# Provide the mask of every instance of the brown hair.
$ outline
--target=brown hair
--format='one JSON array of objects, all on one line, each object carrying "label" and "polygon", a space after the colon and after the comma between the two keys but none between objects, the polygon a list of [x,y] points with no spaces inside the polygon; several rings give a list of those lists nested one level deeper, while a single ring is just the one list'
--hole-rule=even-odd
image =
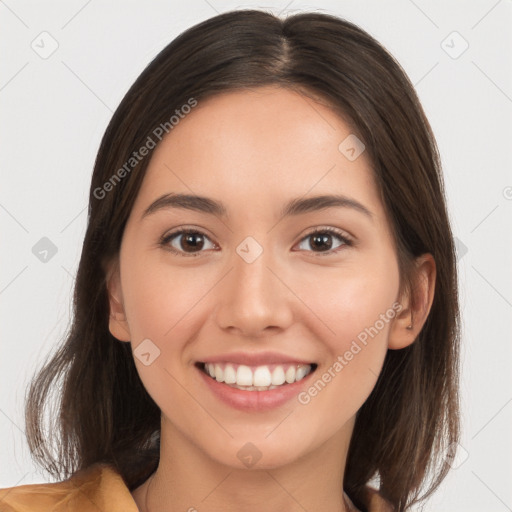
[{"label": "brown hair", "polygon": [[[380,479],[380,491],[400,512],[433,493],[449,470],[443,459],[444,449],[459,440],[458,357],[460,329],[454,244],[446,208],[439,155],[432,131],[413,88],[403,69],[375,39],[351,22],[327,14],[302,13],[283,19],[259,10],[240,10],[217,15],[185,31],[156,56],[127,92],[108,125],[97,154],[90,190],[87,228],[75,284],[72,321],[63,343],[31,382],[26,401],[26,431],[30,449],[37,462],[58,479],[97,462],[114,464],[131,491],[145,481],[158,465],[159,451],[160,410],[145,390],[136,370],[130,344],[118,342],[109,332],[109,306],[105,275],[106,264],[118,255],[125,225],[151,157],[143,159],[100,198],[98,192],[145,142],[157,126],[168,121],[173,112],[193,98],[199,101],[220,92],[274,84],[322,99],[338,112],[364,143],[395,237],[402,286],[410,288],[412,263],[420,254],[431,253],[436,261],[436,288],[430,315],[415,342],[402,350],[389,350],[375,388],[358,413],[347,460],[344,488],[356,505],[362,508],[365,486],[376,474]],[[43,430],[43,412],[52,391],[61,377],[58,408],[46,439]],[[56,437],[57,453],[50,451]]]}]

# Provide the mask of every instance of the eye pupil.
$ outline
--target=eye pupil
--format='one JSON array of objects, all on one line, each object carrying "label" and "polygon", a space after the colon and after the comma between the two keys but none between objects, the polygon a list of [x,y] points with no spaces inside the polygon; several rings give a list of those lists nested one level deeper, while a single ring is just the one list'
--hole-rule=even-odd
[{"label": "eye pupil", "polygon": [[319,249],[324,249],[328,250],[331,249],[332,245],[332,239],[331,235],[327,234],[316,234],[312,236],[313,244],[312,242],[312,247]]},{"label": "eye pupil", "polygon": [[[183,236],[182,246],[186,249],[188,245],[194,249],[201,249],[203,244],[204,244],[203,236],[201,234],[197,233],[189,233]],[[197,239],[201,239],[198,243]],[[183,245],[184,241],[186,245]]]}]

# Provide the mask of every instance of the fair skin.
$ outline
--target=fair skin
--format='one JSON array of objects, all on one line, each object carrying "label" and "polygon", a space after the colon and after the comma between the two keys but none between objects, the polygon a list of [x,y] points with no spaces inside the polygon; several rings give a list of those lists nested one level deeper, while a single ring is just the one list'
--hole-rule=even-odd
[{"label": "fair skin", "polygon": [[[157,472],[131,494],[141,512],[202,511],[262,511],[312,511],[335,512],[348,510],[341,486],[356,413],[374,387],[388,349],[400,349],[412,344],[422,327],[432,304],[436,267],[430,254],[417,259],[414,305],[409,294],[399,295],[399,269],[390,224],[378,193],[365,152],[351,162],[337,147],[351,132],[347,124],[328,107],[289,89],[265,87],[249,91],[228,92],[200,102],[155,149],[125,229],[118,260],[111,265],[108,280],[110,299],[110,331],[118,340],[131,343],[133,351],[146,338],[159,348],[161,354],[148,366],[133,357],[143,384],[161,411],[161,455]],[[238,410],[218,399],[206,384],[195,363],[221,353],[274,351],[317,363],[310,385],[333,365],[363,330],[372,325],[397,301],[403,307],[307,405],[294,400],[266,411]],[[228,212],[226,217],[180,208],[161,209],[141,218],[148,205],[165,193],[197,194],[222,202]],[[340,193],[366,206],[371,216],[351,207],[332,207],[280,218],[280,211],[288,200]],[[160,238],[183,226],[203,233],[203,245],[192,246],[180,235],[166,243],[184,255],[174,254],[158,244]],[[355,242],[347,246],[335,235],[327,234],[333,253],[324,255],[309,233],[328,227],[336,228]],[[248,235],[257,241],[264,251],[250,264],[235,251]],[[236,454],[249,442],[256,446],[262,457],[250,468]]]}]

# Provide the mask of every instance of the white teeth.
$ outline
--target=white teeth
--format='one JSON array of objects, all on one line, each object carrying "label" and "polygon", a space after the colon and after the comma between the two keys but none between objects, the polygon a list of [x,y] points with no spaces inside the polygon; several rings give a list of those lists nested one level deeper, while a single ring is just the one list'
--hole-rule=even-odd
[{"label": "white teeth", "polygon": [[284,383],[286,379],[285,380],[285,375],[284,370],[282,366],[277,366],[272,373],[272,385],[280,385]]},{"label": "white teeth", "polygon": [[236,382],[236,373],[232,366],[228,364],[225,368],[224,371],[224,382],[227,384],[235,384]]},{"label": "white teeth", "polygon": [[253,375],[250,367],[244,365],[240,365],[237,370],[236,377],[236,384],[240,386],[253,386]]},{"label": "white teeth", "polygon": [[253,386],[268,386],[272,384],[272,379],[270,371],[267,366],[261,366],[256,368],[253,375]]},{"label": "white teeth", "polygon": [[224,372],[222,368],[218,365],[215,365],[215,378],[218,382],[222,382],[224,381],[224,377],[223,376]]},{"label": "white teeth", "polygon": [[296,371],[296,375],[295,380],[298,381],[305,377],[306,374],[310,372],[308,371],[310,368],[311,367],[300,366]]},{"label": "white teeth", "polygon": [[287,370],[285,375],[285,379],[287,383],[292,383],[295,381],[295,377],[296,371],[295,367],[290,366]]},{"label": "white teeth", "polygon": [[301,365],[298,367],[295,365],[276,365],[272,372],[267,365],[264,365],[252,368],[245,365],[234,366],[228,363],[209,363],[205,364],[205,372],[219,382],[224,382],[232,387],[251,391],[254,390],[264,390],[273,389],[287,383],[290,384],[301,380],[312,371],[312,365]]}]

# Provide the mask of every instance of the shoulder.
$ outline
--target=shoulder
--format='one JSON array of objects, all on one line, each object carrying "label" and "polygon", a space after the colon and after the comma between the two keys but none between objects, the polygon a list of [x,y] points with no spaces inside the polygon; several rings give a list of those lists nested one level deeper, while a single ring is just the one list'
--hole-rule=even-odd
[{"label": "shoulder", "polygon": [[22,485],[8,488],[0,489],[0,512],[56,512],[65,511],[96,512],[100,510],[107,510],[111,512],[139,512],[131,495],[120,474],[110,465],[97,463],[72,475],[69,479],[60,482],[52,483]]},{"label": "shoulder", "polygon": [[384,498],[378,491],[371,487],[366,486],[364,499],[366,508],[368,512],[395,512],[395,510],[391,503]]}]

